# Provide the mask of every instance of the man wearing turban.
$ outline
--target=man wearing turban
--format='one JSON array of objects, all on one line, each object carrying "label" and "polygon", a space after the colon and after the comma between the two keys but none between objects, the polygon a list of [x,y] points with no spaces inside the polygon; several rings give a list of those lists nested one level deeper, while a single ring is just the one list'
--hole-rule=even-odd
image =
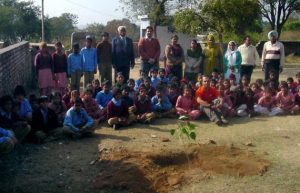
[{"label": "man wearing turban", "polygon": [[262,53],[262,58],[261,62],[262,68],[265,74],[265,79],[266,81],[269,77],[269,72],[271,71],[275,72],[275,77],[278,83],[279,79],[279,75],[282,71],[285,59],[285,55],[284,46],[281,42],[277,41],[278,35],[277,31],[273,30],[268,33],[268,39],[271,41],[266,42],[264,45]]}]

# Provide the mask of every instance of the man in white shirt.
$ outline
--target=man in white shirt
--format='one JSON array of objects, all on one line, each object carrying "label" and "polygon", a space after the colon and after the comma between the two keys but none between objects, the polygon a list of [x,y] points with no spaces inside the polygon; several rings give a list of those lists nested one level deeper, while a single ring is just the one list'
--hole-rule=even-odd
[{"label": "man in white shirt", "polygon": [[250,37],[248,36],[247,35],[244,39],[244,44],[238,47],[238,51],[240,51],[242,59],[241,68],[241,76],[239,77],[243,77],[244,75],[248,75],[247,76],[251,82],[251,78],[253,71],[254,68],[259,65],[259,56],[257,50],[255,46],[250,43],[252,43]]},{"label": "man in white shirt", "polygon": [[264,45],[262,53],[262,58],[261,62],[262,66],[262,69],[265,73],[265,80],[269,79],[269,72],[274,70],[275,74],[275,78],[278,83],[279,79],[279,75],[282,71],[285,59],[285,55],[284,46],[281,42],[277,41],[278,35],[277,31],[273,31],[268,32],[268,37],[270,41],[266,42]]}]

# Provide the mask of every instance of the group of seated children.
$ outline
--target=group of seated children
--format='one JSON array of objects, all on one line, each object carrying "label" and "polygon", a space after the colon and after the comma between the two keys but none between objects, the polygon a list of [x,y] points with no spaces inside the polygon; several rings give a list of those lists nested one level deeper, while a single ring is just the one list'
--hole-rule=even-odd
[{"label": "group of seated children", "polygon": [[[75,138],[81,137],[92,134],[95,124],[106,121],[108,125],[115,129],[133,124],[137,122],[147,124],[151,123],[156,119],[164,117],[171,118],[177,117],[183,120],[196,120],[209,109],[218,114],[222,115],[222,120],[215,123],[229,123],[226,119],[236,116],[242,117],[247,116],[251,117],[261,114],[272,116],[282,114],[295,114],[300,113],[300,72],[296,76],[297,80],[295,83],[292,77],[285,81],[277,82],[274,77],[274,72],[270,71],[270,79],[264,82],[260,78],[250,84],[247,76],[242,76],[240,84],[236,83],[235,75],[230,75],[229,79],[223,79],[215,70],[212,77],[198,75],[197,82],[189,81],[185,79],[179,80],[173,76],[166,77],[164,69],[153,68],[150,73],[151,77],[146,76],[141,70],[138,80],[130,79],[125,83],[122,73],[117,73],[116,82],[113,87],[109,81],[104,81],[101,86],[98,80],[94,80],[92,84],[88,85],[82,93],[77,90],[68,91],[63,97],[57,90],[50,96],[40,96],[30,95],[27,100],[25,91],[22,86],[17,86],[12,97],[8,95],[2,96],[0,102],[0,152],[9,152],[15,145],[23,140],[39,143],[53,138],[56,139],[63,134]],[[200,94],[204,88],[203,77],[206,77],[205,82],[209,82],[209,88],[215,89],[211,104],[202,106],[203,102]]]}]

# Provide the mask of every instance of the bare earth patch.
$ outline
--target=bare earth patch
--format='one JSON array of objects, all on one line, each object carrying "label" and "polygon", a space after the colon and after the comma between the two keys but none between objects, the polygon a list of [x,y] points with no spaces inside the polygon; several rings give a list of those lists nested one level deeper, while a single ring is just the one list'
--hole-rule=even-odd
[{"label": "bare earth patch", "polygon": [[94,183],[95,188],[100,189],[104,189],[109,188],[113,189],[126,190],[133,193],[140,193],[144,192],[151,193],[163,193],[168,192],[185,184],[191,184],[209,178],[211,174],[221,174],[239,177],[241,176],[260,175],[264,174],[270,165],[269,161],[263,159],[251,152],[233,147],[224,146],[204,145],[195,145],[175,150],[163,150],[153,153],[153,151],[133,151],[126,148],[119,148],[107,149],[101,153],[99,165],[106,169],[96,179]]}]

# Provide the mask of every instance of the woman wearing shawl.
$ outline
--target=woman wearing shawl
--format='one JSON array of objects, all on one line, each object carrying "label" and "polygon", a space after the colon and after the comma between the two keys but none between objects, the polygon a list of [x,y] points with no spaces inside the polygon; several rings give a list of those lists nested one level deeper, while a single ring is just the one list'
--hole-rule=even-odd
[{"label": "woman wearing shawl", "polygon": [[242,59],[241,58],[241,54],[237,49],[236,44],[233,40],[228,43],[228,47],[226,52],[224,56],[224,78],[229,80],[230,74],[234,74],[236,78],[236,81],[239,82],[240,80],[240,72]]},{"label": "woman wearing shawl", "polygon": [[218,69],[220,73],[223,73],[223,55],[221,49],[218,45],[215,44],[215,39],[213,35],[211,34],[210,33],[207,37],[208,43],[207,41],[207,46],[204,48],[203,53],[204,61],[203,68],[204,74],[210,76],[212,73],[213,69]]},{"label": "woman wearing shawl", "polygon": [[178,42],[178,37],[177,35],[173,35],[171,38],[171,43],[166,45],[165,51],[166,63],[166,67],[168,74],[171,74],[175,76],[180,80],[182,79],[182,63],[184,60],[184,53],[182,48]]},{"label": "woman wearing shawl", "polygon": [[185,59],[185,68],[184,77],[189,81],[197,82],[196,81],[196,79],[199,72],[202,72],[201,64],[202,60],[202,50],[200,44],[199,46],[196,40],[192,40],[191,43],[191,45],[189,49],[187,49],[187,51]]}]

